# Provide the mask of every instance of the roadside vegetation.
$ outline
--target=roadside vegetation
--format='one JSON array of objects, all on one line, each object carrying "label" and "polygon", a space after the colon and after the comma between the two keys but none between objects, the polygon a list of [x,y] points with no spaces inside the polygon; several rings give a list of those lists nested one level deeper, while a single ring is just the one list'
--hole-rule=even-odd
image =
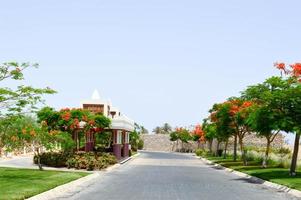
[{"label": "roadside vegetation", "polygon": [[[53,94],[57,92],[47,87],[42,89],[29,86],[25,86],[21,84],[24,79],[24,71],[39,66],[36,64],[10,62],[0,65],[0,82],[8,87],[0,87],[0,158],[4,153],[12,152],[17,154],[21,152],[28,151],[34,153],[34,161],[38,166],[40,170],[43,170],[43,166],[60,167],[67,167],[71,168],[92,170],[105,168],[117,162],[116,158],[109,152],[112,152],[112,133],[107,131],[111,124],[111,120],[100,113],[93,113],[87,110],[74,108],[64,108],[59,110],[49,107],[42,107],[44,102],[43,97],[47,94]],[[144,145],[140,135],[149,132],[142,126],[135,123],[135,130],[130,135],[130,143],[132,148],[130,155],[135,153],[138,149],[142,149]],[[88,148],[95,153],[87,153],[83,152]],[[9,86],[12,82],[18,86],[14,88]],[[86,141],[91,141],[87,147]]]},{"label": "roadside vegetation", "polygon": [[[26,152],[34,153],[34,161],[37,165],[39,170],[20,169],[0,168],[0,199],[22,199],[26,198],[87,175],[86,173],[72,173],[53,171],[44,171],[43,166],[76,168],[74,169],[100,170],[116,163],[117,161],[115,157],[109,153],[112,139],[110,134],[105,129],[109,127],[111,123],[110,119],[100,114],[96,114],[82,109],[72,109],[66,108],[58,110],[48,107],[40,108],[44,106],[44,95],[56,94],[56,91],[48,87],[40,88],[24,85],[24,72],[29,69],[38,68],[37,64],[10,62],[0,64],[0,157],[10,152],[17,155]],[[84,153],[85,147],[85,139],[95,137],[96,143],[94,153]],[[139,134],[137,132],[138,136],[132,137],[136,134],[131,134],[132,138],[137,138],[131,140],[133,147],[137,149],[143,147]],[[93,135],[95,132],[102,133]]]},{"label": "roadside vegetation", "polygon": [[272,182],[279,184],[284,185],[291,188],[301,190],[301,170],[299,167],[296,172],[297,172],[296,176],[290,176],[288,172],[289,172],[289,160],[282,160],[280,153],[272,153],[272,158],[269,159],[269,166],[265,168],[262,167],[262,156],[254,156],[254,153],[247,153],[252,156],[247,156],[248,164],[247,166],[244,165],[240,158],[236,161],[233,161],[233,155],[227,155],[226,158],[213,155],[208,152],[201,149],[198,149],[196,152],[197,155],[202,157],[215,163],[234,170],[249,174],[249,175],[253,176]]},{"label": "roadside vegetation", "polygon": [[[262,83],[250,86],[242,92],[240,97],[230,97],[224,102],[214,104],[209,111],[209,116],[204,121],[202,125],[202,133],[205,139],[203,143],[208,143],[195,151],[197,155],[208,159],[225,167],[244,172],[253,176],[301,190],[301,176],[297,166],[299,146],[300,145],[301,123],[301,63],[296,63],[289,66],[283,63],[276,63],[275,67],[280,70],[280,76],[275,76],[267,79]],[[273,143],[279,134],[295,134],[295,141],[293,150],[289,149],[286,145],[276,149],[271,147]],[[264,148],[260,148],[256,146],[245,146],[245,137],[249,134],[255,134],[266,144]],[[230,139],[234,142],[233,146],[229,146]],[[217,144],[213,147],[213,143]]]}]

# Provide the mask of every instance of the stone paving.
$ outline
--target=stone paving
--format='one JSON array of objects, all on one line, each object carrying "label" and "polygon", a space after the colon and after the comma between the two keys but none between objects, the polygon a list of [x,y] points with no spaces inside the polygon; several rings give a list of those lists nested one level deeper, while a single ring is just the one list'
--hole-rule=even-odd
[{"label": "stone paving", "polygon": [[191,155],[186,155],[174,153],[146,152],[142,152],[139,157],[110,172],[105,174],[97,179],[93,184],[91,184],[80,191],[74,191],[75,194],[60,198],[61,199],[109,200],[121,199],[136,200],[160,199],[165,200],[218,200],[271,200],[298,199],[285,193],[272,189],[266,187],[260,184],[253,183],[246,179],[233,174],[228,173],[222,170],[215,169],[196,158]]}]

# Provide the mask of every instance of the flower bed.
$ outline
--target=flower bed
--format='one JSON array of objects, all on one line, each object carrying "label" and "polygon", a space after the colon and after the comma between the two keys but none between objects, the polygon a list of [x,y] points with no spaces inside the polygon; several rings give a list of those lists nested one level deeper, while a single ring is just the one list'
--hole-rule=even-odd
[{"label": "flower bed", "polygon": [[[80,152],[72,154],[71,153],[55,152],[48,152],[40,155],[41,164],[46,166],[53,167],[65,167],[78,169],[95,170],[100,170],[108,167],[109,166],[117,163],[117,160],[115,156],[111,154],[107,153],[100,153],[92,152],[88,153],[84,152]],[[34,158],[34,163],[37,164],[38,159],[36,155]]]}]

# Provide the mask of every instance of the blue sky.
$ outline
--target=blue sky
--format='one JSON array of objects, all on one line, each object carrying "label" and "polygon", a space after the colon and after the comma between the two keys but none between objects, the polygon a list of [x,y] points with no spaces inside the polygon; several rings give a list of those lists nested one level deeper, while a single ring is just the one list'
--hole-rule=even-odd
[{"label": "blue sky", "polygon": [[224,101],[228,97],[237,95],[248,85],[260,82],[266,78],[279,73],[273,67],[273,62],[280,60],[290,63],[300,60],[301,46],[300,31],[301,33],[300,1],[296,0],[251,0],[247,1],[233,0],[224,1],[220,0],[205,1],[199,0],[154,0],[150,1],[132,0],[108,1],[94,0],[78,1],[74,0],[54,1],[32,1],[0,0],[0,61],[23,61],[38,62],[41,68],[27,72],[27,83],[36,86],[49,86],[57,90],[58,94],[47,98],[47,104],[56,108],[67,107],[77,107],[82,99],[89,98],[96,87],[104,98],[108,98],[126,114],[149,129],[166,122],[175,126],[188,125],[202,121],[211,105],[216,102]]}]

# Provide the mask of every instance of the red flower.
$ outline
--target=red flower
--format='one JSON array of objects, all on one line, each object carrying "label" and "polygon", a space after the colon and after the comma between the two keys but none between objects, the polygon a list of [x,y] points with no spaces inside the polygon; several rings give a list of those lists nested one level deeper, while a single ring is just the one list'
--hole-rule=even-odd
[{"label": "red flower", "polygon": [[36,134],[35,130],[31,130],[30,133],[31,136],[36,136]]},{"label": "red flower", "polygon": [[292,69],[292,76],[297,77],[301,76],[301,63],[296,63],[291,65],[290,65]]},{"label": "red flower", "polygon": [[253,102],[249,101],[245,101],[242,106],[242,108],[247,108],[252,106],[253,104]]},{"label": "red flower", "polygon": [[285,70],[286,65],[284,64],[286,63],[275,63],[274,66],[281,70]]},{"label": "red flower", "polygon": [[88,125],[92,125],[91,126],[95,124],[95,121],[94,120],[90,120],[88,123],[90,124]]},{"label": "red flower", "polygon": [[71,113],[69,112],[65,112],[67,113],[63,113],[62,116],[63,120],[67,121],[70,120],[71,116]]},{"label": "red flower", "polygon": [[11,140],[15,142],[16,140],[17,142],[17,137],[16,136],[12,136],[11,139]]}]

